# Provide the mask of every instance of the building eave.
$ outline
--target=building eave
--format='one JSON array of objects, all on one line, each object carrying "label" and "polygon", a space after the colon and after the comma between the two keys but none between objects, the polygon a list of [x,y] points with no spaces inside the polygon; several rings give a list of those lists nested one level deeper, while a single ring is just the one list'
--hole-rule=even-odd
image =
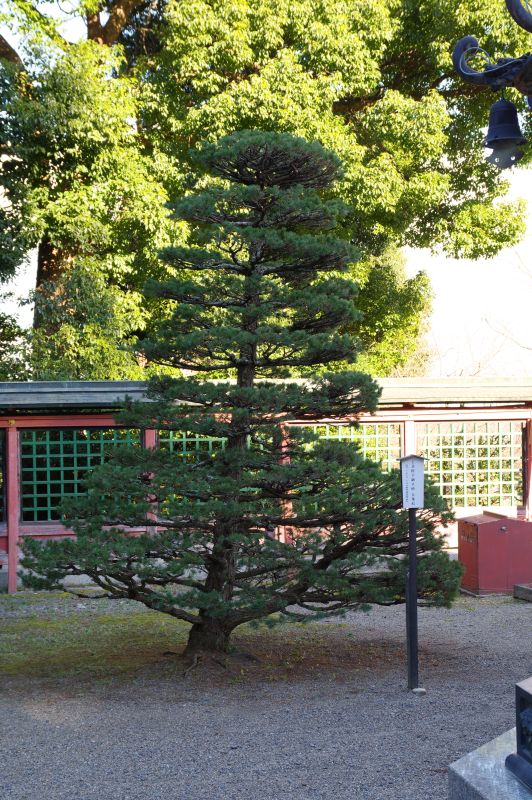
[{"label": "building eave", "polygon": [[[383,378],[377,379],[382,391],[379,403],[379,408],[452,407],[515,407],[532,406],[532,379],[496,378]],[[137,401],[146,399],[147,382],[142,381],[37,381],[33,382],[0,382],[0,413],[41,413],[45,411],[57,413],[79,410],[114,410],[122,408],[127,398]]]}]

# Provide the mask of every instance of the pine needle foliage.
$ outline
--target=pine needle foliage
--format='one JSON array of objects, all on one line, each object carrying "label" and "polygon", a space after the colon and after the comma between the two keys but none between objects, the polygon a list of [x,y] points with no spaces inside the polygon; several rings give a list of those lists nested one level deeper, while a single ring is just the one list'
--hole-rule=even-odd
[{"label": "pine needle foliage", "polygon": [[[174,279],[149,285],[149,293],[173,305],[172,317],[162,322],[142,350],[150,361],[187,370],[187,377],[151,379],[148,403],[130,406],[121,417],[125,425],[184,431],[212,445],[189,460],[162,448],[124,450],[90,476],[88,496],[65,509],[77,540],[25,545],[26,582],[33,587],[56,587],[66,575],[87,574],[109,596],[131,598],[191,624],[188,651],[227,651],[232,630],[246,622],[284,617],[310,619],[378,604],[403,603],[407,530],[397,473],[388,474],[349,444],[319,440],[308,427],[319,420],[352,417],[376,407],[379,388],[365,373],[323,371],[314,379],[290,379],[291,372],[302,367],[321,367],[356,357],[357,343],[346,331],[356,316],[356,286],[346,272],[358,253],[333,231],[347,211],[341,203],[321,195],[341,173],[338,158],[319,145],[285,134],[244,131],[203,146],[196,157],[207,174],[200,179],[203,188],[175,205],[174,216],[191,224],[191,246],[167,249],[162,257],[174,269]],[[434,526],[439,515],[447,516],[440,499],[429,491],[431,507],[421,514],[418,546],[420,557],[420,595],[424,603],[448,604],[457,588],[459,567],[448,560]],[[123,529],[133,527],[147,532],[132,537]]]}]

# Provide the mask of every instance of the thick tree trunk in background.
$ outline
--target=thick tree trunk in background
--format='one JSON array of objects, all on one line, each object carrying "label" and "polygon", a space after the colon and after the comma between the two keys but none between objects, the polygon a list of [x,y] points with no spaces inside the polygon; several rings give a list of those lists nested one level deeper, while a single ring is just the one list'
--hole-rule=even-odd
[{"label": "thick tree trunk in background", "polygon": [[99,13],[94,13],[90,14],[87,14],[86,18],[87,32],[87,39],[97,42],[99,44],[104,44],[104,37],[103,26],[101,25]]},{"label": "thick tree trunk in background", "polygon": [[213,652],[226,653],[228,649],[230,634],[232,632],[224,628],[221,620],[210,619],[206,619],[205,623],[193,625],[189,632],[188,640],[185,652],[187,654],[196,654],[199,652]]},{"label": "thick tree trunk in background", "polygon": [[62,273],[62,263],[64,259],[59,248],[51,244],[49,240],[45,238],[40,243],[38,249],[36,286],[37,290],[44,283],[57,281],[60,277]]},{"label": "thick tree trunk in background", "polygon": [[111,46],[117,41],[121,33],[128,23],[131,16],[137,7],[141,5],[141,0],[114,0],[114,2],[107,3],[105,9],[108,13],[107,21],[103,24],[101,20],[101,11],[97,11],[86,15],[87,33],[87,38],[102,45]]},{"label": "thick tree trunk in background", "polygon": [[[63,272],[65,264],[64,254],[45,237],[40,243],[38,248],[37,263],[37,272],[35,288],[37,292],[47,283],[52,283],[59,280]],[[35,304],[33,328],[39,327],[42,321],[41,316],[38,311],[38,304]]]}]

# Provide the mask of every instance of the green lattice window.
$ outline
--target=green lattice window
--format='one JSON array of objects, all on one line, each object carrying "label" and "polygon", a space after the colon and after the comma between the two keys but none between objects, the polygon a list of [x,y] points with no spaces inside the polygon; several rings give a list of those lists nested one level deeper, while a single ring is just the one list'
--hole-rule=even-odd
[{"label": "green lattice window", "polygon": [[184,432],[168,430],[161,430],[159,433],[159,448],[173,453],[186,460],[195,460],[199,455],[211,454],[225,448],[226,438],[202,436]]},{"label": "green lattice window", "polygon": [[320,424],[308,427],[322,438],[329,440],[336,440],[358,444],[364,457],[381,463],[386,471],[398,467],[398,460],[401,454],[401,424],[389,423],[362,423],[358,426],[346,424]]},{"label": "green lattice window", "polygon": [[115,447],[140,445],[139,430],[105,429],[58,429],[44,430],[21,430],[21,479],[22,521],[46,521],[59,519],[57,509],[63,498],[77,496],[85,492],[84,480],[89,470],[103,463]]},{"label": "green lattice window", "polygon": [[434,478],[442,496],[446,498],[452,507],[497,506],[514,506],[522,503],[523,493],[522,423],[509,421],[498,422],[426,423],[418,425],[418,451],[426,458],[425,471]]}]

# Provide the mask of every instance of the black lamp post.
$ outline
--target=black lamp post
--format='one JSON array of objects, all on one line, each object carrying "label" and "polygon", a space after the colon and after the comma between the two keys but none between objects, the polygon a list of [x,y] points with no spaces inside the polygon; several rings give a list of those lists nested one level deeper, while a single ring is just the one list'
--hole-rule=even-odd
[{"label": "black lamp post", "polygon": [[[516,58],[503,58],[492,63],[488,54],[481,48],[477,39],[472,36],[466,36],[457,42],[453,50],[453,65],[460,76],[467,82],[488,87],[495,91],[502,91],[508,87],[514,87],[528,98],[529,106],[532,106],[532,54],[528,53]],[[502,169],[513,166],[522,155],[518,147],[525,142],[519,124],[516,105],[502,97],[491,107],[486,145],[493,151],[487,160]],[[519,26],[532,33],[532,0],[505,0],[508,11],[514,20]],[[472,59],[479,56],[483,56],[485,63],[484,68],[481,72],[471,66]]]}]

